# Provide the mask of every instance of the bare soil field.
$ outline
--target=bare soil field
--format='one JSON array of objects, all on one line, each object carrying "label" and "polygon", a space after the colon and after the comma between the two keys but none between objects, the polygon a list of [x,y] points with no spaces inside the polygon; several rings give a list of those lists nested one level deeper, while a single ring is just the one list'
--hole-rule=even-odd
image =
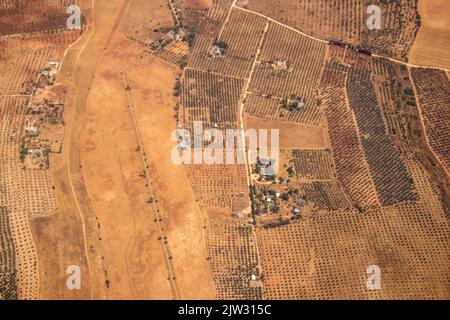
[{"label": "bare soil field", "polygon": [[[167,167],[171,162],[170,153],[173,146],[170,142],[171,133],[176,127],[173,109],[174,103],[171,93],[176,69],[156,58],[139,62],[142,52],[138,44],[134,45],[120,34],[111,37],[111,43],[101,58],[110,63],[97,68],[87,102],[87,113],[85,132],[82,136],[81,161],[87,190],[99,228],[101,253],[109,287],[106,291],[108,298],[137,299],[171,299],[179,296],[189,298],[213,298],[212,287],[205,286],[208,270],[204,240],[203,222],[200,211],[194,200],[193,193],[181,194],[179,185],[187,185],[186,174],[183,167]],[[133,61],[138,64],[127,76],[131,90],[130,95],[133,102],[129,101],[120,73]],[[142,134],[142,146],[140,146],[129,110],[132,102],[135,109],[138,129]],[[173,263],[176,289],[170,287],[167,270],[167,258]],[[164,257],[161,242],[168,243],[169,256]],[[142,163],[140,148],[146,149],[146,162]],[[178,172],[169,180],[164,177],[167,172]],[[162,222],[162,233],[158,230],[156,218]],[[157,208],[148,202],[150,198],[158,204]],[[147,166],[150,177],[142,176]],[[148,74],[154,74],[153,82],[149,82]],[[155,192],[148,193],[149,183]],[[168,140],[167,144],[160,143]]]},{"label": "bare soil field", "polygon": [[419,2],[419,12],[421,16],[421,26],[411,50],[409,61],[410,63],[422,66],[440,67],[450,69],[450,21],[448,15],[450,8],[450,3],[445,0],[423,0]]},{"label": "bare soil field", "polygon": [[[70,186],[66,182],[61,179],[56,185],[59,201],[62,205],[59,210],[47,216],[34,218],[31,221],[31,228],[35,241],[39,259],[39,270],[40,274],[39,295],[39,299],[89,299],[91,296],[90,274],[84,250],[84,242],[82,224],[77,208],[76,204],[70,191]],[[66,284],[67,275],[66,271],[67,267],[74,264],[80,266],[82,277],[82,285],[81,290],[68,290]],[[55,175],[60,176],[65,173],[66,169],[64,166],[59,171],[55,170]]]},{"label": "bare soil field", "polygon": [[[119,76],[125,61],[139,57],[140,50],[139,46],[130,46],[129,42],[122,38],[117,42],[113,37],[113,47],[119,48],[111,52],[105,52],[103,57],[111,62],[93,73],[95,69],[82,73],[84,77],[77,82],[77,99],[74,104],[78,103],[80,113],[86,108],[82,104],[87,102],[87,113],[77,115],[85,119],[86,127],[81,136],[80,145],[72,143],[70,147],[76,152],[74,171],[72,179],[77,194],[82,194],[80,208],[85,223],[92,277],[94,277],[94,297],[131,299],[173,298],[167,277],[165,261],[153,219],[148,213],[147,195],[145,183],[140,175],[143,166],[139,155],[136,151],[137,143],[135,133],[128,117],[123,117],[127,112],[127,96]],[[101,32],[116,22],[113,11],[118,12],[123,7],[118,4],[110,7],[96,7],[100,10],[108,10],[108,20],[103,20],[103,16],[96,15],[96,28],[92,37],[101,37]],[[91,88],[98,88],[95,92],[114,95],[109,102],[98,94],[89,94]],[[87,45],[86,50],[100,49],[102,45],[101,41],[94,46]],[[91,82],[82,90],[78,87],[84,81]],[[74,60],[81,64],[87,61],[82,58]],[[108,165],[103,162],[104,157],[110,158]],[[102,39],[110,39],[110,34],[106,33]],[[76,148],[82,145],[79,156]],[[80,128],[75,127],[72,132],[78,132]],[[75,119],[69,114],[66,119]],[[91,60],[86,66],[91,66]],[[117,124],[111,127],[111,123]]]},{"label": "bare soil field", "polygon": [[[181,298],[190,299],[212,299],[215,295],[208,265],[205,238],[205,218],[196,202],[192,189],[188,187],[189,182],[183,165],[177,165],[172,162],[171,155],[172,150],[177,144],[169,139],[177,126],[174,109],[177,100],[172,96],[172,89],[177,72],[177,68],[159,59],[153,57],[144,59],[142,63],[128,73],[128,77],[136,120],[141,134],[143,146],[146,153],[146,164],[149,168],[150,178],[155,197],[158,202],[164,226],[164,233],[167,239],[173,259],[174,271],[176,278],[176,282]],[[148,78],[149,73],[152,77]]]},{"label": "bare soil field", "polygon": [[184,4],[184,7],[187,9],[207,9],[211,8],[213,4],[213,0],[186,0]]},{"label": "bare soil field", "polygon": [[128,38],[143,42],[145,41],[150,42],[156,40],[161,34],[160,32],[164,30],[170,29],[173,24],[173,17],[168,6],[167,1],[161,0],[146,1],[144,0],[137,0],[129,1],[128,6],[120,25],[120,31],[125,34]]},{"label": "bare soil field", "polygon": [[116,49],[103,53],[102,58],[109,63],[97,68],[87,102],[87,111],[86,126],[81,138],[81,161],[87,189],[100,228],[102,254],[110,283],[107,297],[124,299],[135,298],[171,298],[170,289],[166,280],[164,260],[157,234],[148,212],[146,201],[148,197],[145,189],[145,181],[139,175],[143,168],[139,154],[135,151],[137,144],[133,127],[127,115],[127,97],[120,78],[120,73],[124,66],[123,61],[131,61],[139,56],[140,48],[136,45],[130,45],[129,41],[122,39],[117,42],[114,37],[110,47]]},{"label": "bare soil field", "polygon": [[[68,93],[64,118],[66,122],[64,143],[61,157],[55,157],[52,167],[53,176],[56,185],[60,186],[60,197],[65,205],[50,219],[49,224],[54,223],[47,229],[50,234],[54,229],[59,230],[64,229],[77,236],[73,244],[75,252],[83,251],[83,257],[71,255],[71,250],[62,251],[61,258],[57,260],[42,258],[41,273],[41,282],[49,286],[44,287],[43,297],[59,298],[59,294],[66,295],[71,294],[65,284],[67,265],[79,265],[82,270],[82,287],[88,287],[89,291],[84,290],[84,295],[80,298],[104,298],[105,279],[98,233],[94,214],[80,169],[81,165],[79,157],[79,137],[81,128],[77,125],[78,121],[83,121],[85,114],[85,105],[97,60],[86,57],[98,57],[98,53],[102,48],[102,41],[90,41],[94,39],[105,39],[114,20],[114,12],[120,8],[101,4],[96,6],[95,17],[95,26],[91,26],[80,41],[76,42],[67,53],[62,64],[63,68],[58,81],[68,87],[61,89]],[[35,229],[38,240],[40,234],[43,239],[39,241],[43,247],[39,253],[40,257],[51,257],[56,247],[66,247],[60,243],[71,244],[64,233],[59,233],[57,237],[51,239],[51,245],[46,244],[46,240],[50,240],[47,233],[38,233],[37,228],[42,222],[37,220]],[[50,278],[64,280],[62,284]],[[94,20],[94,14],[90,19]],[[75,224],[70,224],[72,220]]]},{"label": "bare soil field", "polygon": [[[290,122],[284,122],[273,120],[268,120],[250,116],[245,116],[244,123],[245,129],[253,129],[257,130],[264,129],[268,129],[268,136],[270,137],[270,129],[279,129],[280,149],[325,149],[330,148],[328,135],[325,128],[311,125],[306,125]],[[269,147],[270,145],[270,139],[269,140]]]}]

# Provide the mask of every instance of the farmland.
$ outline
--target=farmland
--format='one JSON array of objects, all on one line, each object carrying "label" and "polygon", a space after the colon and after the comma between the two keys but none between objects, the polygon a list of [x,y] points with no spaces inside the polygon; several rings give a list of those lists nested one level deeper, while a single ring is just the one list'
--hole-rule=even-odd
[{"label": "farmland", "polygon": [[[446,4],[438,0],[367,1],[363,0],[306,1],[274,0],[122,0],[118,1],[0,0],[0,299],[104,299],[198,300],[345,299],[449,299],[450,181],[449,126],[450,108]],[[67,7],[74,2],[82,12],[80,29],[67,30]],[[381,271],[382,287],[373,290],[368,284],[368,270],[375,265]],[[367,27],[369,5],[380,8],[381,29]],[[226,162],[210,161],[211,152],[231,155]],[[69,282],[79,271],[81,286],[74,289]],[[191,161],[194,148],[200,148],[201,161]],[[199,123],[203,130],[200,143],[195,136]],[[214,144],[231,131],[225,145]],[[184,164],[174,159],[187,153]]]}]

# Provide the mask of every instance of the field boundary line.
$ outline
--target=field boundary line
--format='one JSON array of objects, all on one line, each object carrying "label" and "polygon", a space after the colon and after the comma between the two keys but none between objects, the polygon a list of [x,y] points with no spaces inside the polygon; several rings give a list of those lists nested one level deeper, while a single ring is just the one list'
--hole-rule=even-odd
[{"label": "field boundary line", "polygon": [[211,71],[207,71],[191,67],[187,67],[183,70],[191,70],[205,73],[210,74],[216,75],[228,78],[233,78],[239,80],[247,80],[247,78],[244,78],[236,76],[226,74],[218,72]]},{"label": "field boundary line", "polygon": [[376,54],[372,54],[372,57],[386,59],[392,62],[407,66],[408,67],[413,68],[430,69],[439,70],[447,72],[450,72],[450,69],[449,69],[442,67],[437,67],[418,65],[412,64],[408,62],[406,62],[390,57],[380,55]]}]

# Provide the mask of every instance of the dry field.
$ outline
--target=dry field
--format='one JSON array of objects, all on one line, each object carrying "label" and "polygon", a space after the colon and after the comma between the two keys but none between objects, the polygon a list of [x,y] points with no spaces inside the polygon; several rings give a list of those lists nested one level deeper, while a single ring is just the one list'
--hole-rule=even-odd
[{"label": "dry field", "polygon": [[325,149],[330,148],[329,138],[325,128],[323,127],[300,124],[293,122],[278,122],[278,121],[262,119],[257,117],[249,116],[245,116],[244,123],[245,128],[251,128],[256,130],[265,129],[269,130],[269,135],[268,144],[270,145],[271,142],[270,137],[270,130],[275,129],[279,130],[280,149]]},{"label": "dry field", "polygon": [[213,4],[213,0],[185,0],[184,7],[187,9],[209,9],[211,8]]},{"label": "dry field", "polygon": [[[64,31],[66,0],[0,1],[0,299],[449,299],[450,188],[449,119],[448,25],[442,0],[367,1],[363,0],[310,1],[266,0],[162,0],[78,1],[85,18],[83,31]],[[233,147],[235,164],[175,164],[171,158],[177,144],[171,137],[176,128],[192,129],[194,121],[202,121],[204,129],[255,129],[279,130],[279,171],[270,174],[271,159],[258,159],[256,164],[247,161],[255,151],[240,134],[244,148]],[[372,33],[365,30],[367,4],[381,5],[384,30]],[[367,268],[373,264],[381,267],[381,290],[367,288]],[[81,267],[81,290],[69,290],[66,284],[70,264]],[[354,48],[330,44],[328,40],[339,40],[376,53],[375,57]],[[238,153],[244,155],[245,163],[236,163]],[[18,13],[23,23],[14,23]]]},{"label": "dry field", "polygon": [[[176,100],[172,95],[174,80],[178,71],[175,67],[155,58],[150,58],[141,65],[130,71],[128,76],[135,112],[136,122],[141,134],[143,148],[147,151],[146,155],[149,177],[158,204],[164,227],[163,232],[169,242],[169,246],[173,259],[173,266],[180,297],[187,299],[214,299],[214,291],[208,269],[204,227],[205,223],[203,214],[196,203],[193,191],[189,188],[181,189],[179,188],[189,184],[187,174],[182,165],[173,164],[171,158],[171,152],[176,144],[169,139],[176,126],[174,107]],[[154,81],[149,82],[147,75],[151,73],[155,75]]]},{"label": "dry field", "polygon": [[[161,0],[148,1],[142,0],[128,1],[128,9],[125,13],[120,25],[120,31],[126,35],[130,39],[143,43],[146,41],[155,41],[160,35],[159,29],[167,29],[171,27],[173,23],[173,19],[170,10],[168,10],[167,1]],[[148,15],[150,11],[152,14]]]},{"label": "dry field", "polygon": [[[137,120],[150,119],[156,123],[165,123],[173,118],[171,91],[175,75],[170,67],[165,67],[159,61],[141,63],[141,57],[144,53],[138,45],[130,45],[130,41],[118,33],[111,34],[111,26],[121,23],[116,19],[126,7],[121,3],[99,8],[93,35],[84,50],[83,55],[94,54],[94,50],[101,50],[97,55],[111,62],[98,68],[91,68],[96,63],[80,57],[79,62],[80,68],[88,68],[78,83],[74,104],[85,126],[82,133],[79,127],[73,127],[71,145],[75,152],[73,160],[69,160],[77,173],[73,176],[76,191],[86,206],[80,205],[86,229],[86,239],[92,277],[93,297],[129,299],[169,299],[182,297],[213,298],[213,291],[204,285],[196,290],[186,290],[200,283],[199,277],[205,274],[206,255],[204,247],[188,248],[183,246],[200,241],[185,241],[186,237],[202,236],[203,228],[200,211],[194,207],[185,208],[165,197],[166,192],[171,195],[180,190],[174,185],[162,184],[155,175],[143,177],[142,172],[152,166],[164,166],[170,161],[157,161],[150,163],[144,150],[154,150],[150,144],[154,137],[145,131],[147,123],[133,122],[128,109],[132,98]],[[139,63],[136,70],[144,70],[136,80],[132,70],[128,76],[133,91],[129,97],[120,73],[134,62]],[[149,113],[148,94],[163,98],[155,106],[162,114]],[[153,71],[158,74],[158,67],[160,74],[165,74],[168,84],[159,79],[152,84],[145,75]],[[169,155],[171,145],[167,146],[156,154]],[[197,253],[199,249],[197,264],[186,263]],[[186,216],[190,210],[198,223]],[[136,128],[142,133],[140,142],[136,135]],[[74,140],[76,134],[81,135],[81,140]],[[158,204],[147,202],[152,197]],[[109,100],[104,99],[104,94],[111,95]],[[102,16],[105,9],[110,12]],[[104,50],[106,44],[110,50]],[[163,167],[161,173],[168,169]],[[195,201],[184,201],[188,204]]]},{"label": "dry field", "polygon": [[443,0],[428,0],[426,1],[419,1],[419,12],[421,16],[421,21],[422,25],[418,33],[410,54],[410,62],[417,65],[423,66],[440,67],[450,69],[450,24],[448,16],[450,9],[450,2]]}]

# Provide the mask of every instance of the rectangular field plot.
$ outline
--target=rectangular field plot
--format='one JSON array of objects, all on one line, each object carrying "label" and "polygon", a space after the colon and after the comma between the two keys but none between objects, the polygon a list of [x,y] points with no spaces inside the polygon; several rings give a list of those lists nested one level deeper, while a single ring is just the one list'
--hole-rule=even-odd
[{"label": "rectangular field plot", "polygon": [[[26,177],[27,173],[20,158],[21,147],[20,138],[24,124],[23,119],[27,102],[27,98],[17,97],[1,97],[0,102],[1,117],[0,122],[0,207],[2,218],[0,224],[9,224],[0,226],[4,236],[0,241],[0,245],[8,251],[14,246],[15,253],[11,260],[0,252],[0,258],[5,260],[0,260],[0,268],[4,268],[5,273],[0,275],[1,289],[5,288],[0,295],[25,299],[38,299],[38,277],[37,256],[29,226],[30,208],[37,203],[29,203],[30,196],[34,199],[46,199],[51,206],[52,197],[51,192],[46,193],[46,186],[38,184],[32,187],[27,182]],[[4,264],[14,265],[14,270],[7,271]],[[16,281],[22,285],[17,286],[10,281]],[[39,210],[46,209],[34,207],[33,209]],[[45,197],[50,194],[50,198]]]},{"label": "rectangular field plot", "polygon": [[412,201],[417,199],[412,179],[403,161],[399,152],[388,135],[378,103],[375,89],[371,81],[370,74],[366,72],[357,72],[351,68],[347,83],[347,92],[350,105],[355,114],[361,137],[362,144],[364,148],[365,154],[381,203],[386,206],[405,201]]},{"label": "rectangular field plot", "polygon": [[332,155],[330,150],[292,150],[292,154],[294,162],[296,172],[299,178],[299,179],[318,180],[331,180],[336,177],[335,172],[334,164]]},{"label": "rectangular field plot", "polygon": [[17,1],[15,0],[2,0],[0,3],[0,10],[10,10],[15,8],[17,3]]},{"label": "rectangular field plot", "polygon": [[[263,18],[257,15],[237,10],[233,10],[227,23],[224,28],[222,33],[217,40],[208,35],[200,35],[196,41],[192,54],[189,66],[193,68],[206,71],[210,70],[216,72],[237,77],[246,78],[250,73],[252,64],[262,38],[267,21]],[[223,43],[228,47],[224,56],[216,56],[212,53],[215,43]]]},{"label": "rectangular field plot", "polygon": [[239,104],[244,84],[244,80],[224,76],[195,70],[187,69],[183,78],[181,103],[183,108],[184,123],[188,126],[194,121],[203,121],[212,125],[216,123],[218,128],[224,128],[237,127],[239,122]]},{"label": "rectangular field plot", "polygon": [[237,213],[247,208],[249,204],[247,179],[245,165],[231,165],[227,164],[219,165],[208,165],[186,165],[186,170],[197,200],[201,206],[215,207],[227,209],[233,213]]},{"label": "rectangular field plot", "polygon": [[320,93],[328,125],[329,135],[338,176],[341,183],[345,191],[349,196],[354,205],[362,210],[367,211],[373,210],[379,207],[378,197],[369,171],[367,166],[363,149],[361,145],[357,126],[352,113],[347,107],[345,97],[345,80],[347,76],[348,68],[331,60],[327,64],[320,86]]},{"label": "rectangular field plot", "polygon": [[361,43],[363,47],[368,49],[381,55],[392,56],[399,58],[403,60],[407,60],[409,55],[410,50],[413,44],[420,26],[420,17],[418,9],[418,0],[406,0],[388,1],[378,0],[376,1],[366,1],[365,9],[372,4],[379,6],[381,10],[381,29],[370,30],[364,26],[368,15],[364,15],[362,22],[363,26],[361,36]]},{"label": "rectangular field plot", "polygon": [[283,99],[287,98],[293,95],[297,96],[305,102],[304,110],[316,108],[315,93],[316,88],[324,62],[326,46],[325,44],[311,39],[289,29],[274,23],[271,23],[264,42],[250,85],[249,91],[256,94],[273,96]]},{"label": "rectangular field plot", "polygon": [[252,116],[272,120],[296,122],[304,124],[319,125],[322,121],[322,117],[320,109],[316,104],[311,104],[302,110],[287,111],[283,106],[283,100],[279,98],[274,98],[269,96],[265,96],[249,93],[247,96],[244,104],[245,112]]},{"label": "rectangular field plot", "polygon": [[252,116],[261,118],[277,120],[281,116],[282,106],[282,101],[279,99],[275,99],[258,95],[252,94],[248,94],[244,103],[245,107],[244,108],[245,112]]},{"label": "rectangular field plot", "polygon": [[262,299],[262,288],[259,286],[251,286],[251,276],[259,274],[258,265],[258,257],[257,246],[253,232],[253,226],[235,218],[219,210],[212,209],[208,209],[207,240],[209,262],[216,289],[217,299]]},{"label": "rectangular field plot", "polygon": [[[217,39],[208,35],[200,35],[195,44],[191,58],[189,63],[189,67],[205,71],[209,70],[227,75],[244,78],[249,76],[253,61],[263,36],[267,20],[257,15],[239,10],[232,10],[229,20],[224,27],[222,32]],[[218,56],[213,53],[214,46],[221,43],[226,48],[226,52]]]},{"label": "rectangular field plot", "polygon": [[307,201],[311,202],[318,208],[324,210],[333,211],[341,209],[349,209],[351,205],[347,198],[345,194],[338,183],[334,181],[330,182],[320,182],[304,183],[300,184],[301,188],[304,192]]},{"label": "rectangular field plot", "polygon": [[189,52],[189,47],[187,43],[183,42],[174,41],[164,47],[157,49],[152,53],[156,56],[175,65],[181,65],[185,63],[187,59],[187,56]]},{"label": "rectangular field plot", "polygon": [[321,126],[315,126],[294,122],[290,122],[266,119],[259,117],[251,116],[247,114],[244,117],[244,125],[245,129],[250,129],[259,130],[263,129],[268,130],[268,145],[270,145],[271,140],[270,135],[273,130],[279,130],[279,141],[281,149],[325,149],[330,148],[330,145],[326,128]]},{"label": "rectangular field plot", "polygon": [[13,121],[23,116],[25,112],[25,106],[29,103],[30,98],[25,96],[0,96],[0,121]]},{"label": "rectangular field plot", "polygon": [[40,70],[46,66],[48,60],[59,56],[60,54],[49,48],[41,48],[37,50],[34,50],[30,48],[2,48],[0,43],[0,55],[5,54],[4,60],[0,62],[0,95],[29,94],[32,86],[32,82],[37,80]]}]

